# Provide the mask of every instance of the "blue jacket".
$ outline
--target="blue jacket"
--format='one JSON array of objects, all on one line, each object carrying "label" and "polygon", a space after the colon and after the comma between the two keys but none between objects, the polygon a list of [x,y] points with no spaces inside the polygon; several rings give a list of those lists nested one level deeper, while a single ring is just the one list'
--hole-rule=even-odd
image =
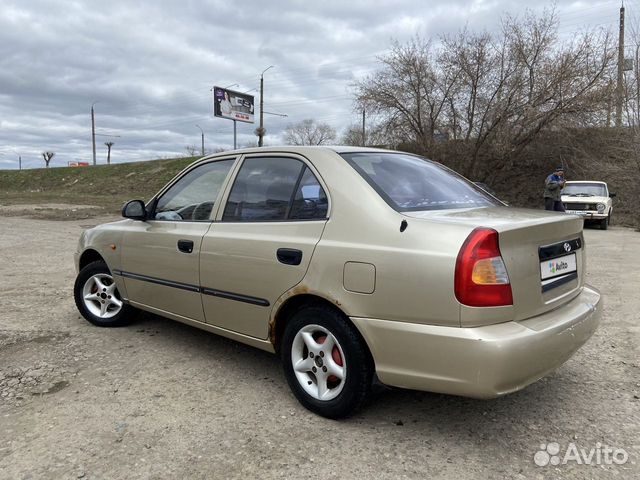
[{"label": "blue jacket", "polygon": [[564,185],[564,179],[554,173],[550,175],[546,178],[545,183],[544,198],[551,198],[555,201],[561,201],[561,190]]}]

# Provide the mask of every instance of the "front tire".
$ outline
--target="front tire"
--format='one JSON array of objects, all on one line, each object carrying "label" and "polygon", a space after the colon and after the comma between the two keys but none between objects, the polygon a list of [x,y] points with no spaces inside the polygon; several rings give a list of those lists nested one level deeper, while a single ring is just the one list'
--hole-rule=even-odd
[{"label": "front tire", "polygon": [[600,229],[603,230],[607,230],[608,228],[609,221],[609,217],[606,217],[600,221]]},{"label": "front tire", "polygon": [[113,278],[106,264],[102,261],[94,261],[82,268],[77,277],[74,286],[74,297],[77,308],[85,319],[96,326],[105,327],[116,327],[130,324],[137,314],[137,310],[124,302],[119,293]]},{"label": "front tire", "polygon": [[340,313],[324,305],[311,305],[296,311],[289,319],[283,335],[281,352],[285,376],[292,391],[300,403],[308,409],[322,416],[335,419],[349,416],[362,406],[370,391],[373,373],[373,363],[366,345],[353,325],[348,322]]}]

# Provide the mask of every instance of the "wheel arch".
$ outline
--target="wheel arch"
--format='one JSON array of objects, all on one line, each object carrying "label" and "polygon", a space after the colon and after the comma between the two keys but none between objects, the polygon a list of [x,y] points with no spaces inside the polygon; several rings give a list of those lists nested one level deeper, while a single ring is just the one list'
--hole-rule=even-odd
[{"label": "wheel arch", "polygon": [[339,305],[321,296],[311,293],[299,293],[286,298],[277,309],[270,322],[269,334],[269,338],[274,347],[276,354],[280,354],[280,345],[285,328],[290,317],[301,308],[311,305],[321,305],[331,309],[341,315],[348,324],[352,325],[357,334],[367,349],[372,366],[375,364],[371,350],[366,340],[357,327],[351,320],[347,314],[341,309]]},{"label": "wheel arch", "polygon": [[80,257],[78,265],[80,270],[90,263],[95,261],[99,261],[106,262],[102,255],[95,249],[89,248],[82,253]]}]

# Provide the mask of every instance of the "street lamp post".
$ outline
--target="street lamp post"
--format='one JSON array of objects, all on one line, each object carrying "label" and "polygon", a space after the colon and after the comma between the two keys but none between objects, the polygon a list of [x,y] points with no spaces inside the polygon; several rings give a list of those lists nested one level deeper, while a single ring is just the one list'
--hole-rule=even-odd
[{"label": "street lamp post", "polygon": [[263,110],[264,102],[264,73],[269,69],[273,68],[273,64],[262,71],[260,79],[260,125],[258,131],[258,138],[259,136],[258,146],[261,147],[263,146],[263,138],[265,133],[264,124],[264,114]]},{"label": "street lamp post", "polygon": [[95,167],[96,163],[96,150],[95,135],[96,137],[95,130],[95,124],[94,109],[94,105],[99,102],[98,101],[94,101],[91,106],[91,112],[92,134],[92,144],[93,164]]},{"label": "street lamp post", "polygon": [[[16,150],[12,148],[13,152],[17,155],[18,155],[19,165],[19,170],[23,169],[22,168],[22,165],[21,154],[19,154]],[[4,156],[4,153],[0,152],[0,156]]]},{"label": "street lamp post", "polygon": [[21,154],[16,150],[12,148],[12,149],[17,156],[18,154],[19,166],[19,170],[22,170],[22,163]]},{"label": "street lamp post", "polygon": [[202,128],[198,125],[196,124],[195,126],[200,129],[201,133],[201,153],[203,157],[205,154],[205,147],[204,132]]}]

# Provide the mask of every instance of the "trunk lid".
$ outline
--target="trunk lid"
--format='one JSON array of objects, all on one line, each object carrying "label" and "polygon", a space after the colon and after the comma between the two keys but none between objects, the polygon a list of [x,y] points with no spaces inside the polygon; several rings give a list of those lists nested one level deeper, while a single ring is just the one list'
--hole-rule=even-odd
[{"label": "trunk lid", "polygon": [[[584,254],[583,219],[575,215],[537,210],[506,207],[491,207],[474,209],[404,212],[407,217],[435,222],[468,226],[470,232],[477,227],[493,228],[498,232],[500,249],[510,280],[513,296],[513,307],[479,307],[462,307],[461,320],[465,325],[465,309],[472,323],[494,323],[507,320],[505,313],[512,320],[523,320],[554,309],[578,295],[584,284],[584,278],[586,258]],[[493,318],[491,310],[495,311]]]}]

